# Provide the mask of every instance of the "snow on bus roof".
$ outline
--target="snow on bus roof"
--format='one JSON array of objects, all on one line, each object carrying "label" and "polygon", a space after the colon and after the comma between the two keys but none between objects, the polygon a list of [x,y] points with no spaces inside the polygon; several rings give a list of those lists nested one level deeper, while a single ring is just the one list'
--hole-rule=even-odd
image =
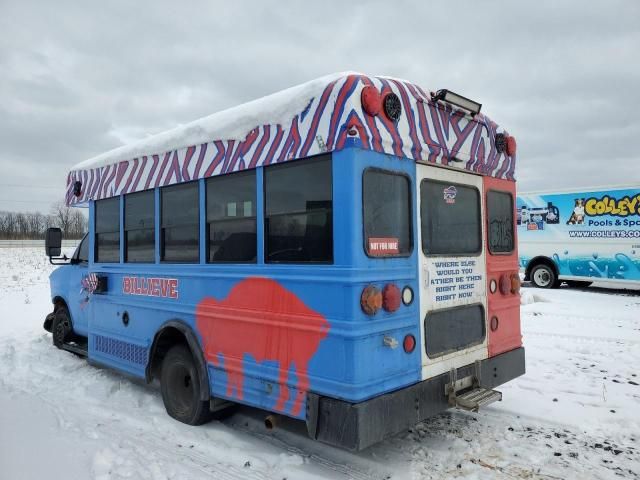
[{"label": "snow on bus roof", "polygon": [[240,141],[247,135],[247,131],[258,125],[289,123],[293,112],[301,112],[307,105],[312,97],[318,96],[328,83],[349,75],[363,75],[356,72],[341,72],[324,76],[212,114],[180,126],[116,148],[74,165],[71,170],[83,170],[101,167],[124,160],[128,160],[136,157],[161,153],[178,148],[204,143],[215,139],[234,140]]},{"label": "snow on bus roof", "polygon": [[[366,75],[354,72],[343,72],[329,75],[208,116],[168,131],[110,151],[75,165],[67,177],[66,205],[80,205],[90,201],[254,168],[313,156],[342,149],[349,146],[494,177],[513,180],[515,171],[515,143],[502,128],[482,114],[473,116],[459,108],[432,98],[424,89],[407,81],[389,77]],[[500,140],[512,148],[497,147],[498,135],[504,136]]]}]

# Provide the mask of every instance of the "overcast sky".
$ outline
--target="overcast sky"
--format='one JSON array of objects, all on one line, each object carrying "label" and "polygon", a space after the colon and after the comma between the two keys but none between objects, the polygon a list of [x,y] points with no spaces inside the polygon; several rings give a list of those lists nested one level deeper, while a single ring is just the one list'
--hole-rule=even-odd
[{"label": "overcast sky", "polygon": [[518,183],[520,191],[640,182],[640,114],[640,2],[634,0],[593,2],[575,1],[485,2],[319,2],[212,2],[115,2],[0,0],[0,210],[48,210],[51,203],[63,197],[67,171],[72,165],[110,149],[209,114],[331,72],[351,70],[406,78],[431,90],[448,88],[483,103],[484,111],[518,139]]}]

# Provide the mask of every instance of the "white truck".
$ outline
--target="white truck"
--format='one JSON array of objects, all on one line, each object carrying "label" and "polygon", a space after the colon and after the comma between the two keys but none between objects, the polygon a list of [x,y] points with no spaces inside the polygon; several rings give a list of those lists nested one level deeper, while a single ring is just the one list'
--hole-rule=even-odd
[{"label": "white truck", "polygon": [[593,282],[626,282],[640,287],[640,185],[628,185],[549,192],[519,193],[517,199],[517,229],[520,267],[525,271],[525,280],[529,280],[538,288],[557,288],[563,281],[572,286],[588,286]]}]

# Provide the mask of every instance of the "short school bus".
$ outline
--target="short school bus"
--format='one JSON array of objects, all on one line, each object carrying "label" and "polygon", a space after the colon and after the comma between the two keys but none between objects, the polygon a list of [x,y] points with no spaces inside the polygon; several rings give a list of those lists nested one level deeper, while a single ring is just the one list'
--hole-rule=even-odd
[{"label": "short school bus", "polygon": [[[479,111],[481,105],[445,89],[432,94],[407,81],[348,73],[328,76],[222,112],[78,164],[68,173],[66,204],[89,207],[89,231],[70,260],[51,274],[51,293],[54,310],[44,322],[56,346],[86,356],[90,362],[150,381],[159,379],[165,408],[175,420],[198,425],[237,402],[305,421],[311,438],[349,449],[362,449],[452,406],[473,409],[502,398],[493,388],[525,373],[520,327],[518,262],[515,233],[515,139]],[[51,230],[46,238],[49,256],[59,256],[59,232]]]}]

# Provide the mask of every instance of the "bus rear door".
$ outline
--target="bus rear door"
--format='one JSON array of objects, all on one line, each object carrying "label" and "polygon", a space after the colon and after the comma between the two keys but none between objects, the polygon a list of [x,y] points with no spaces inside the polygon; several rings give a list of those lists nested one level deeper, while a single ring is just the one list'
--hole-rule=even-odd
[{"label": "bus rear door", "polygon": [[417,170],[419,225],[418,229],[421,333],[425,344],[422,353],[422,378],[427,379],[465,365],[487,358],[486,311],[486,275],[482,203],[482,176],[419,164]]}]

